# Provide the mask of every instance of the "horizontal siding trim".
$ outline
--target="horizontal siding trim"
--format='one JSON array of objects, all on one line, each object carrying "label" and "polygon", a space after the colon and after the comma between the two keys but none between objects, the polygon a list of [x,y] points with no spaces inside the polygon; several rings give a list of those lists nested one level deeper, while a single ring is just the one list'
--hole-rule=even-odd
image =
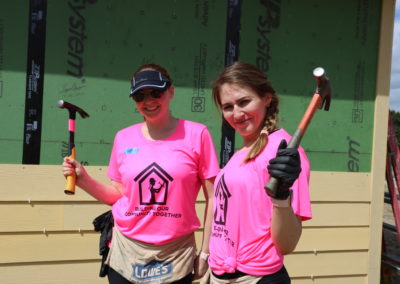
[{"label": "horizontal siding trim", "polygon": [[329,276],[362,275],[366,275],[368,271],[368,251],[343,252],[326,252],[314,254],[312,253],[296,253],[285,256],[285,265],[292,277],[310,277],[311,275],[315,277],[322,276]]},{"label": "horizontal siding trim", "polygon": [[303,222],[303,227],[320,227],[343,226],[369,226],[370,208],[370,203],[312,203],[312,211],[313,219]]},{"label": "horizontal siding trim", "polygon": [[369,173],[343,172],[324,172],[312,171],[310,177],[310,195],[312,201],[323,202],[327,201],[332,202],[370,202],[371,200],[370,192],[371,174]]},{"label": "horizontal siding trim", "polygon": [[329,277],[316,277],[313,275],[306,278],[293,278],[292,276],[291,283],[294,284],[317,284],[315,283],[322,284],[365,284],[366,282],[366,276],[349,276],[343,277],[339,276]]},{"label": "horizontal siding trim", "polygon": [[368,227],[342,227],[338,228],[304,228],[299,242],[296,248],[296,252],[312,252],[317,254],[322,251],[327,252],[325,251],[362,250],[368,250],[369,244],[369,235],[370,231]]},{"label": "horizontal siding trim", "polygon": [[[0,232],[39,232],[45,229],[48,231],[64,231],[93,230],[92,222],[95,217],[109,210],[112,207],[98,203],[57,203],[21,204],[3,203],[0,207]],[[357,203],[329,203],[323,204],[320,203],[316,204],[312,204],[313,215],[313,219],[302,223],[304,227],[323,227],[364,226],[368,226],[369,218],[369,204]],[[199,219],[203,222],[205,203],[197,203],[196,208]]]},{"label": "horizontal siding trim", "polygon": [[45,283],[50,284],[65,284],[69,283],[90,284],[104,284],[108,283],[108,279],[99,277],[100,261],[84,261],[86,262],[62,263],[38,263],[30,265],[14,265],[0,266],[1,284],[43,284]]},{"label": "horizontal siding trim", "polygon": [[[66,183],[61,171],[61,165],[26,165],[4,164],[0,164],[0,179],[2,182],[2,187],[7,190],[0,191],[0,201],[26,201],[30,200],[31,202],[40,201],[90,201],[95,199],[77,187],[75,195],[66,195],[64,192],[64,188]],[[109,180],[106,176],[106,167],[98,167],[88,166],[87,171],[95,178],[104,183],[109,183]]]},{"label": "horizontal siding trim", "polygon": [[[312,278],[318,279],[318,283],[360,283],[358,282],[335,282],[337,280],[342,279],[361,280],[367,273],[368,252],[362,251],[356,252],[333,252],[321,253],[316,255],[309,253],[297,254],[293,254],[285,256],[285,265],[290,275],[300,283],[309,283],[305,281]],[[28,277],[30,277],[31,283],[37,283],[41,280],[59,279],[67,282],[50,282],[53,283],[75,283],[66,281],[76,280],[81,278],[70,278],[77,277],[81,271],[85,271],[81,279],[89,278],[94,281],[99,280],[97,277],[100,265],[97,260],[69,262],[68,261],[53,263],[32,263],[32,265],[25,263],[22,265],[0,265],[0,271],[3,280],[8,278],[15,281],[10,283],[27,283]],[[64,269],[73,275],[65,275],[60,271]],[[76,266],[76,270],[69,269]],[[22,281],[16,281],[18,277]],[[333,282],[328,282],[329,278]],[[58,275],[59,278],[53,278]],[[87,282],[78,282],[82,284]],[[13,270],[16,273],[12,274]],[[2,283],[8,283],[3,281]]]},{"label": "horizontal siding trim", "polygon": [[99,252],[99,234],[95,233],[73,233],[53,234],[48,234],[14,235],[0,235],[0,249],[2,252],[0,255],[0,264],[13,263],[47,262],[62,261],[91,260],[100,259]]},{"label": "horizontal siding trim", "polygon": [[70,204],[54,203],[35,204],[31,205],[27,204],[1,204],[0,209],[0,232],[42,232],[43,230],[50,231],[68,231],[93,230],[94,228],[92,224],[94,218],[110,209],[110,206],[104,205],[97,203]]},{"label": "horizontal siding trim", "polygon": [[[95,232],[67,232],[59,233],[47,232],[38,233],[0,234],[0,264],[15,263],[43,262],[48,261],[73,261],[93,259],[99,259],[98,248],[100,234]],[[317,255],[321,253],[331,252],[356,251],[368,250],[369,231],[368,228],[327,228],[323,229],[305,228],[303,234],[294,254],[310,254]],[[201,248],[202,233],[202,229],[195,232],[197,248]]]},{"label": "horizontal siding trim", "polygon": [[[72,196],[64,194],[65,180],[61,173],[61,166],[57,165],[30,165],[0,164],[0,178],[3,188],[8,189],[0,191],[0,201],[26,201],[30,200],[31,202],[40,201],[87,201],[94,199],[82,190],[77,188],[76,194]],[[370,181],[371,177],[370,173],[327,172],[312,171],[310,179],[310,193],[312,201],[361,202],[370,202]],[[87,166],[86,169],[93,177],[104,183],[109,183],[109,179],[106,177],[107,167]],[[198,200],[204,202],[204,195],[200,192]]]}]

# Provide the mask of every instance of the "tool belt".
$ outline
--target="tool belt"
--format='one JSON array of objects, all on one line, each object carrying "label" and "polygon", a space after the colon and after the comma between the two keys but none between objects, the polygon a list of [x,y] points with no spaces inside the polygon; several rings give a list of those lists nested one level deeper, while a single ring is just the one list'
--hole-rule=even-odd
[{"label": "tool belt", "polygon": [[196,256],[195,240],[194,233],[181,237],[166,244],[158,245],[149,244],[137,241],[127,237],[120,232],[117,227],[114,227],[111,248],[105,263],[120,274],[125,278],[133,283],[145,284],[156,283],[170,283],[179,280],[192,273]]}]

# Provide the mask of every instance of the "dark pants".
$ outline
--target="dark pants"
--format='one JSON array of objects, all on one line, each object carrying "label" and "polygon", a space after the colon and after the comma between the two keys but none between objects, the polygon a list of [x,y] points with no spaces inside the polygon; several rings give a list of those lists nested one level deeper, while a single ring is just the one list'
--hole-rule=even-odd
[{"label": "dark pants", "polygon": [[[273,274],[264,276],[256,283],[260,284],[290,284],[291,282],[290,278],[284,266],[279,270],[279,271]],[[233,273],[225,273],[221,275],[217,275],[213,273],[214,276],[220,279],[235,279],[246,275],[248,274],[238,271],[237,271]]]},{"label": "dark pants", "polygon": [[290,284],[291,282],[290,278],[284,266],[279,271],[271,275],[264,276],[263,278],[258,281],[258,284]]},{"label": "dark pants", "polygon": [[[131,282],[126,279],[121,275],[110,267],[109,268],[108,275],[108,279],[110,284],[131,284]],[[188,284],[192,283],[193,274],[188,274],[188,275],[181,279],[171,283],[174,284]]]}]

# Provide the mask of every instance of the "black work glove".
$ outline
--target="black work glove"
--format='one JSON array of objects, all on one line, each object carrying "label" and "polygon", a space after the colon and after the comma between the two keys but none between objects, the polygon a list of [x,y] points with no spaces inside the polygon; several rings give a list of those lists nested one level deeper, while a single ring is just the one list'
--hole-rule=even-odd
[{"label": "black work glove", "polygon": [[271,196],[272,198],[284,200],[288,198],[290,194],[290,188],[298,177],[301,171],[301,165],[299,153],[297,148],[287,148],[287,142],[283,139],[280,143],[277,153],[276,157],[270,160],[269,164],[268,169],[269,174],[279,180],[279,185],[275,196]]}]

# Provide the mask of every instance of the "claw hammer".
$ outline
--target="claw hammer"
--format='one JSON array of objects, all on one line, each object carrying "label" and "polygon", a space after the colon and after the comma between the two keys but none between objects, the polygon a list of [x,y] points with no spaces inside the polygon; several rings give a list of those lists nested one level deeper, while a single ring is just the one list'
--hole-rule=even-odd
[{"label": "claw hammer", "polygon": [[[305,133],[307,128],[313,117],[317,109],[318,108],[322,109],[323,105],[325,111],[329,111],[331,98],[331,87],[329,78],[327,77],[323,68],[318,67],[313,70],[313,75],[317,82],[317,86],[311,101],[300,122],[297,129],[288,144],[286,148],[297,148],[300,144],[301,140]],[[273,177],[271,177],[267,184],[264,187],[267,192],[269,196],[274,197],[279,186],[279,180]]]},{"label": "claw hammer", "polygon": [[[75,133],[75,126],[76,112],[78,112],[82,118],[86,118],[90,115],[77,106],[67,102],[63,100],[59,100],[58,105],[59,108],[63,108],[67,109],[69,113],[68,128],[69,132],[68,151],[68,158],[76,159],[75,137],[74,139]],[[64,189],[65,194],[71,195],[75,194],[76,173],[67,176],[67,180],[65,190]]]}]

